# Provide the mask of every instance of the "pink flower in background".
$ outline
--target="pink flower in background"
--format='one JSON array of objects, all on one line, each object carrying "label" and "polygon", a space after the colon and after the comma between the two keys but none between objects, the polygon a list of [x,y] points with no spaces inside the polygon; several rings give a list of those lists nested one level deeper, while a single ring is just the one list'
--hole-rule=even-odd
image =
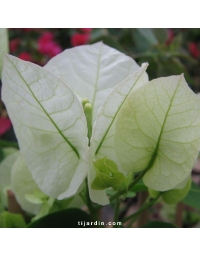
[{"label": "pink flower in background", "polygon": [[62,52],[62,48],[57,44],[53,42],[52,41],[51,48],[51,49],[48,54],[50,57],[54,57],[55,56],[61,52]]},{"label": "pink flower in background", "polygon": [[83,45],[89,42],[90,38],[90,36],[91,35],[87,34],[76,33],[72,35],[71,38],[71,44],[72,46],[76,46]]},{"label": "pink flower in background", "polygon": [[54,37],[53,33],[49,32],[46,32],[39,38],[38,43],[38,49],[40,53],[48,55],[49,57],[53,57],[58,54],[62,51],[62,48],[54,41]]},{"label": "pink flower in background", "polygon": [[10,129],[12,125],[10,119],[5,117],[0,117],[0,136],[1,136],[5,133]]},{"label": "pink flower in background", "polygon": [[80,28],[78,29],[84,33],[88,34],[92,32],[92,28]]},{"label": "pink flower in background", "polygon": [[44,32],[41,36],[38,41],[40,43],[47,43],[51,41],[53,41],[54,37],[53,33],[51,32]]},{"label": "pink flower in background", "polygon": [[12,39],[9,44],[10,45],[10,49],[11,53],[15,52],[18,48],[20,44],[20,39],[18,38],[14,39]]},{"label": "pink flower in background", "polygon": [[23,52],[19,54],[18,57],[23,60],[26,61],[31,61],[32,59],[30,54],[26,52]]},{"label": "pink flower in background", "polygon": [[195,42],[191,42],[188,47],[189,51],[194,58],[196,58],[200,57],[200,52],[196,43]]}]

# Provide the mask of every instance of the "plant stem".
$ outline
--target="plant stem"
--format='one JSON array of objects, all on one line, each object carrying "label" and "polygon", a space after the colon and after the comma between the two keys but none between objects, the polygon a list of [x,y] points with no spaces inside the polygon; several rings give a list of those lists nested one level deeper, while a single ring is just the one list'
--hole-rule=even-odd
[{"label": "plant stem", "polygon": [[[138,215],[136,226],[139,227],[144,226],[148,220],[148,214],[149,216],[148,210],[143,211],[139,216]],[[147,204],[147,199],[149,195],[147,191],[141,191],[143,192],[139,192],[138,195],[138,209],[140,209],[146,202]]]},{"label": "plant stem", "polygon": [[[131,215],[127,217],[122,220],[122,223],[124,223],[131,219],[135,220],[135,219],[139,214],[148,209],[152,206],[153,206],[156,201],[157,201],[161,194],[161,192],[157,197],[153,199],[149,202],[148,203],[144,203],[144,204],[138,211]],[[148,197],[147,202],[149,199]]]},{"label": "plant stem", "polygon": [[183,221],[182,219],[183,215],[182,217],[184,210],[184,204],[181,202],[179,202],[176,207],[175,223],[176,226],[180,228],[183,226]]},{"label": "plant stem", "polygon": [[92,220],[93,221],[99,220],[98,219],[96,212],[97,209],[94,208],[91,200],[90,199],[88,185],[88,181],[86,178],[86,200],[87,206],[89,210]]},{"label": "plant stem", "polygon": [[[114,221],[115,222],[119,221],[118,220],[119,212],[120,201],[118,197],[116,200],[115,208]],[[114,224],[114,228],[117,228],[119,226],[115,225]]]}]

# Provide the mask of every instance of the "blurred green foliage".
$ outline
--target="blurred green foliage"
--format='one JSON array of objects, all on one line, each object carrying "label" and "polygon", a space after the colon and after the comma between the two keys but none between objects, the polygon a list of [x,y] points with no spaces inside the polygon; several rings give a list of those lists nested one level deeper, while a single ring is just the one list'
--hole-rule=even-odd
[{"label": "blurred green foliage", "polygon": [[[162,28],[102,28],[86,29],[66,28],[42,29],[38,28],[26,29],[9,29],[10,49],[12,54],[20,57],[22,53],[26,53],[30,54],[30,60],[40,65],[44,65],[57,52],[53,51],[49,56],[47,52],[41,50],[41,41],[44,47],[50,47],[49,42],[54,42],[51,47],[59,46],[62,50],[84,44],[91,44],[99,41],[103,41],[106,44],[128,55],[136,60],[140,64],[144,62],[149,62],[148,72],[150,80],[163,76],[177,75],[184,73],[186,79],[192,89],[196,92],[200,92],[200,77],[199,73],[200,63],[200,29],[186,29],[176,28],[172,29]],[[44,37],[48,32],[51,39],[45,41]]]}]

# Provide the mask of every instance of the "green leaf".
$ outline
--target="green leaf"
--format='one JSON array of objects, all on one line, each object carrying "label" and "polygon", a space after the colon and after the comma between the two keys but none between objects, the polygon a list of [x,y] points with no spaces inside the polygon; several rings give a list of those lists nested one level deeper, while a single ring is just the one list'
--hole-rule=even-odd
[{"label": "green leaf", "polygon": [[118,50],[122,52],[123,52],[123,48],[122,47],[118,41],[117,38],[118,40],[118,36],[116,37],[117,36],[113,36],[109,34],[110,35],[105,36],[107,35],[98,36],[100,37],[96,38],[97,39],[92,41],[92,42],[96,42],[101,41],[105,44]]},{"label": "green leaf", "polygon": [[42,191],[49,196],[61,199],[72,196],[76,192],[86,176],[87,170],[85,164],[88,144],[86,119],[83,110],[82,106],[73,92],[64,82],[45,69],[33,64],[8,55],[6,55],[4,63],[2,79],[3,86],[2,91],[2,97],[14,126],[22,155],[34,179]]},{"label": "green leaf", "polygon": [[4,158],[4,154],[3,149],[0,145],[0,163]]},{"label": "green leaf", "polygon": [[133,50],[134,50],[138,53],[139,52],[143,52],[148,51],[151,46],[149,42],[148,41],[144,39],[143,35],[137,30],[139,29],[133,29],[132,31],[131,29],[132,35],[132,39],[134,43],[134,47],[135,46]]},{"label": "green leaf", "polygon": [[170,223],[159,221],[154,221],[150,222],[141,228],[177,228],[177,227]]},{"label": "green leaf", "polygon": [[158,43],[158,41],[153,31],[153,29],[149,28],[139,28],[137,29],[139,32],[143,37],[150,45],[154,45]]},{"label": "green leaf", "polygon": [[65,50],[60,54],[51,59],[44,67],[67,83],[76,94],[80,101],[83,98],[87,98],[92,105],[93,109],[92,118],[92,125],[96,119],[99,109],[107,97],[115,87],[117,85],[138,69],[139,67],[133,59],[110,47],[101,42],[91,45],[87,45]]},{"label": "green leaf", "polygon": [[[85,222],[85,228],[87,228],[91,227],[90,222],[91,220],[89,215],[83,211],[78,209],[72,209],[74,208],[70,209],[64,210],[50,214],[34,222],[30,223],[27,227],[28,228],[82,228]],[[81,224],[82,221],[82,226]]]},{"label": "green leaf", "polygon": [[160,57],[158,61],[157,72],[157,76],[159,77],[163,76],[163,77],[171,75],[177,75],[181,73],[184,73],[184,75],[189,84],[193,82],[191,78],[188,73],[187,69],[186,68],[180,60],[181,59],[176,58],[172,56],[171,58],[166,57],[168,58],[163,57],[163,59],[161,58]]},{"label": "green leaf", "polygon": [[18,143],[13,141],[9,141],[3,140],[0,139],[0,146],[5,147],[14,147],[18,149]]},{"label": "green leaf", "polygon": [[1,74],[3,63],[3,57],[4,53],[8,53],[9,49],[8,48],[8,32],[6,28],[0,28],[0,80],[1,78]]},{"label": "green leaf", "polygon": [[183,41],[183,37],[181,33],[179,33],[179,34],[175,36],[173,40],[170,44],[169,47],[170,47],[170,51],[172,52],[180,50],[181,46],[183,42],[181,41]]},{"label": "green leaf", "polygon": [[177,188],[167,191],[165,191],[162,195],[162,197],[165,203],[170,204],[176,204],[185,198],[189,191],[191,186],[191,178],[189,178],[189,181],[187,178],[187,182],[184,188],[178,189]]},{"label": "green leaf", "polygon": [[5,147],[7,148],[3,148],[3,152],[5,158],[6,157],[18,151],[16,148],[12,147]]},{"label": "green leaf", "polygon": [[183,75],[164,78],[155,79],[137,90],[132,92],[123,106],[118,116],[116,124],[116,131],[114,136],[116,153],[121,164],[126,171],[131,172],[146,171],[143,180],[145,185],[150,188],[159,191],[164,191],[172,189],[188,177],[198,155],[200,147],[200,102],[196,95],[191,90],[185,81]]},{"label": "green leaf", "polygon": [[[131,190],[129,191],[122,196],[125,198],[131,198],[136,196],[136,193],[133,191]],[[106,190],[107,195],[112,196],[116,194],[118,192],[116,190],[112,190],[108,189],[110,190]]]},{"label": "green leaf", "polygon": [[147,191],[148,189],[144,184],[142,180],[141,180],[129,191],[132,191],[136,193],[138,192]]},{"label": "green leaf", "polygon": [[89,164],[90,162],[88,177],[90,193],[91,200],[97,203],[104,205],[109,203],[109,201],[104,190],[102,191],[93,190],[90,185],[95,178],[96,174],[94,167],[91,163],[101,158],[106,157],[113,161],[117,164],[119,172],[126,173],[122,167],[120,166],[119,161],[115,153],[114,144],[115,124],[121,109],[126,102],[130,93],[135,90],[143,86],[148,82],[148,77],[145,71],[148,65],[149,64],[144,64],[143,66],[130,76],[115,87],[115,88],[107,98],[99,112],[98,116],[93,128],[92,135],[91,143],[89,154]]},{"label": "green leaf", "polygon": [[132,198],[136,196],[136,193],[132,191],[128,191],[124,196],[126,197],[124,198]]},{"label": "green leaf", "polygon": [[107,188],[111,187],[116,190],[119,190],[124,188],[125,186],[125,178],[124,174],[119,172],[118,169],[117,165],[111,160],[110,160],[105,157],[103,158],[98,160],[94,162],[94,164],[96,172],[96,176],[91,185],[91,188],[95,190],[103,190]]},{"label": "green leaf", "polygon": [[200,211],[200,188],[197,184],[193,183],[192,182],[191,188],[188,194],[183,200],[182,202],[187,205],[196,209]]},{"label": "green leaf", "polygon": [[0,216],[0,228],[24,228],[26,226],[23,216],[20,214],[15,214],[11,213],[4,211],[6,212],[1,213]]},{"label": "green leaf", "polygon": [[160,43],[164,43],[166,42],[168,38],[168,34],[167,29],[163,28],[152,28],[152,30],[155,36]]}]

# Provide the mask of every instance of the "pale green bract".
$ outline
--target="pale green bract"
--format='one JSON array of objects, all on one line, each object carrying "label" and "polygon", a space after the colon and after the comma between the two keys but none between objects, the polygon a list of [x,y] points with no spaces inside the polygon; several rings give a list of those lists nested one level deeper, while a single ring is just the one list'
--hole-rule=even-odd
[{"label": "pale green bract", "polygon": [[162,194],[162,197],[165,203],[170,204],[176,204],[185,198],[189,191],[191,187],[191,177],[188,177],[190,178],[185,181],[187,181],[184,187],[180,189],[180,188],[175,187],[174,189],[167,191]]},{"label": "pale green bract", "polygon": [[[48,196],[60,199],[67,198],[75,194],[88,173],[89,185],[91,200],[102,205],[110,203],[105,191],[98,191],[90,188],[95,176],[93,162],[105,156],[116,163],[120,171],[126,173],[120,165],[113,147],[116,120],[121,108],[126,101],[128,95],[133,89],[143,86],[148,80],[146,72],[147,64],[140,68],[131,58],[101,43],[97,43],[93,45],[78,47],[65,51],[53,59],[43,68],[8,55],[5,57],[2,80],[3,82],[2,97],[13,124],[23,158],[39,188]],[[87,134],[87,122],[80,102],[81,98],[88,98],[93,110],[92,117],[92,136],[89,149]]]},{"label": "pale green bract", "polygon": [[6,28],[0,28],[0,77],[1,79],[1,74],[3,63],[3,57],[4,53],[8,53],[8,33]]},{"label": "pale green bract", "polygon": [[157,79],[153,80],[135,92],[132,92],[123,106],[116,123],[115,142],[116,153],[121,164],[127,171],[132,172],[145,171],[143,179],[146,186],[157,191],[166,191],[174,188],[188,177],[190,173],[200,150],[200,102],[197,96],[191,90],[185,81],[183,75]]},{"label": "pale green bract", "polygon": [[192,182],[191,175],[184,180],[184,181],[179,184],[174,188],[171,190],[165,191],[161,193],[158,191],[153,190],[149,188],[148,191],[151,197],[154,198],[158,196],[159,195],[161,195],[165,203],[170,204],[176,204],[182,200],[188,193],[190,189],[191,185],[191,180]]},{"label": "pale green bract", "polygon": [[[2,192],[1,197],[4,207],[7,207],[7,197],[6,190],[11,189],[14,193],[17,201],[20,205],[23,210],[31,214],[37,215],[31,220],[35,220],[49,213],[55,201],[53,198],[50,198],[41,191],[33,179],[31,174],[22,157],[19,151],[18,151],[6,157],[1,163],[0,166],[0,188]],[[70,202],[60,201],[63,202],[59,205],[59,209],[66,208],[75,207],[84,203],[82,201],[77,195],[67,200]]]},{"label": "pale green bract", "polygon": [[21,155],[19,155],[12,168],[11,175],[11,188],[15,195],[16,199],[20,205],[23,210],[29,213],[35,214],[39,213],[42,207],[43,201],[39,202],[35,202],[30,200],[28,200],[27,195],[32,195],[38,191],[40,191],[37,185],[33,179],[31,174],[28,169]]},{"label": "pale green bract", "polygon": [[[47,200],[41,200],[41,198],[39,203],[39,196],[43,195],[42,196],[48,199],[48,197],[41,192],[33,179],[31,174],[28,169],[22,157],[21,156],[20,151],[15,150],[15,152],[7,156],[0,164],[0,200],[5,208],[9,207],[8,206],[7,197],[7,190],[11,190],[14,192],[16,200],[20,205],[22,209],[29,213],[34,214],[39,214],[44,206]],[[35,193],[35,201],[28,199],[33,197]],[[11,150],[14,151],[14,149]]]}]

